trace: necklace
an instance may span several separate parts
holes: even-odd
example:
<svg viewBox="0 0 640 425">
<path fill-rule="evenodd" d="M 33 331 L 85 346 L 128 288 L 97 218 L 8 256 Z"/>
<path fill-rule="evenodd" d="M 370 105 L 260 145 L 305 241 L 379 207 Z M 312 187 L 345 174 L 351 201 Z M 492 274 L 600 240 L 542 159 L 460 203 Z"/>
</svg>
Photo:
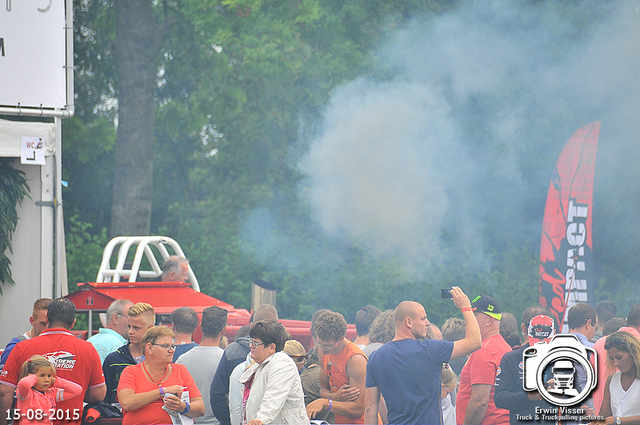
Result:
<svg viewBox="0 0 640 425">
<path fill-rule="evenodd" d="M 161 386 L 161 383 L 164 379 L 168 371 L 169 366 L 166 366 L 164 372 L 164 373 L 160 379 L 158 380 L 154 380 L 153 378 L 146 368 L 145 363 L 143 360 L 142 365 L 142 366 L 144 370 L 149 377 L 150 380 L 158 386 Z"/>
</svg>

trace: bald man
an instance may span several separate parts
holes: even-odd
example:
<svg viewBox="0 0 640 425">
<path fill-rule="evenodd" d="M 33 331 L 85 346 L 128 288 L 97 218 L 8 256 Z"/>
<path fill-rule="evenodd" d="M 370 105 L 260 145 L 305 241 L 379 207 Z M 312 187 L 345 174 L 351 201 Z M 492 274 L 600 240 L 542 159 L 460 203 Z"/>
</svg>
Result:
<svg viewBox="0 0 640 425">
<path fill-rule="evenodd" d="M 395 424 L 419 424 L 442 423 L 440 375 L 443 363 L 448 363 L 450 359 L 465 356 L 481 347 L 481 336 L 478 323 L 472 311 L 469 299 L 459 287 L 453 287 L 451 292 L 455 306 L 462 311 L 466 331 L 464 339 L 457 341 L 425 340 L 429 323 L 425 309 L 421 304 L 411 301 L 404 301 L 397 306 L 394 315 L 396 331 L 394 339 L 373 352 L 367 365 L 365 408 L 365 424 L 377 424 L 380 393 L 384 397 L 388 410 L 388 422 Z"/>
</svg>

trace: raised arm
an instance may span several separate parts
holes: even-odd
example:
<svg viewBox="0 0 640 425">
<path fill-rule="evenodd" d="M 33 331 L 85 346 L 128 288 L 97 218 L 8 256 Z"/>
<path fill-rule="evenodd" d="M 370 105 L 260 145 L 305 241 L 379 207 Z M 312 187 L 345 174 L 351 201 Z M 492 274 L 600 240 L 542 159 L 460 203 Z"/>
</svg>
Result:
<svg viewBox="0 0 640 425">
<path fill-rule="evenodd" d="M 54 385 L 57 390 L 56 393 L 56 399 L 60 401 L 64 400 L 68 400 L 73 398 L 79 395 L 82 391 L 82 387 L 78 384 L 72 381 L 60 377 L 56 377 Z M 102 385 L 103 386 L 99 387 L 106 391 L 106 386 Z M 99 401 L 103 400 L 104 396 Z"/>
<path fill-rule="evenodd" d="M 480 348 L 482 343 L 481 335 L 478 323 L 472 310 L 471 309 L 471 304 L 468 298 L 460 288 L 454 285 L 451 292 L 455 306 L 461 311 L 465 322 L 465 338 L 454 342 L 454 347 L 451 356 L 452 359 L 462 357 Z"/>
<path fill-rule="evenodd" d="M 37 378 L 35 374 L 30 374 L 23 378 L 18 382 L 17 391 L 17 395 L 20 400 L 24 401 L 29 397 L 31 393 L 31 388 L 37 383 Z"/>
</svg>

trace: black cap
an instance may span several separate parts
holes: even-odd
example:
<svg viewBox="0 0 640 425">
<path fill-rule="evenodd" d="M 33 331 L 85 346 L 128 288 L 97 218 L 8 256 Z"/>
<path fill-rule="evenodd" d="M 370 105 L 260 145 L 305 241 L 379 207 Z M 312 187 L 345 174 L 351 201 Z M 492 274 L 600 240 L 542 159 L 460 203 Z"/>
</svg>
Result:
<svg viewBox="0 0 640 425">
<path fill-rule="evenodd" d="M 471 305 L 473 312 L 478 311 L 486 314 L 498 320 L 501 320 L 502 314 L 498 304 L 496 300 L 489 296 L 483 295 L 479 295 L 472 300 Z"/>
</svg>

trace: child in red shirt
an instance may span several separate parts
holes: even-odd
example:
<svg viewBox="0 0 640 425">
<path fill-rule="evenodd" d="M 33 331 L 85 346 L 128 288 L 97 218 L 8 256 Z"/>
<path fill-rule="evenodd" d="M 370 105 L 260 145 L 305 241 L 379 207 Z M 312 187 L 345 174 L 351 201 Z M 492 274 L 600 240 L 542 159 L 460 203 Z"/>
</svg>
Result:
<svg viewBox="0 0 640 425">
<path fill-rule="evenodd" d="M 20 425 L 33 424 L 52 424 L 54 420 L 69 419 L 78 419 L 76 418 L 67 418 L 65 412 L 56 411 L 56 402 L 70 399 L 80 394 L 83 390 L 78 384 L 63 378 L 57 378 L 55 368 L 44 356 L 34 355 L 23 364 L 20 370 L 19 381 L 17 389 L 17 407 L 13 418 L 19 420 Z"/>
</svg>

